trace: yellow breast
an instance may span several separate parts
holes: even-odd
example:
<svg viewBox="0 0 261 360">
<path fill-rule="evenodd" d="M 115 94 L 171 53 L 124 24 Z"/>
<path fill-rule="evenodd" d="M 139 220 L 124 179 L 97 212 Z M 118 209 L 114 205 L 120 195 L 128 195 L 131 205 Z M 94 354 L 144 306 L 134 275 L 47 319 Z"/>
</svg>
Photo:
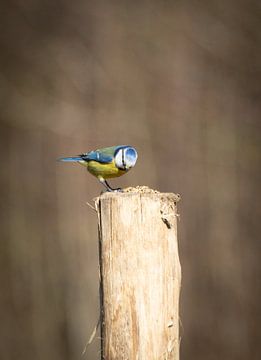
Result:
<svg viewBox="0 0 261 360">
<path fill-rule="evenodd" d="M 112 163 L 106 164 L 102 164 L 95 161 L 89 161 L 87 164 L 87 168 L 89 172 L 93 175 L 97 177 L 101 177 L 105 179 L 111 178 L 118 177 L 126 173 L 128 171 L 118 169 L 115 165 L 114 160 Z"/>
</svg>

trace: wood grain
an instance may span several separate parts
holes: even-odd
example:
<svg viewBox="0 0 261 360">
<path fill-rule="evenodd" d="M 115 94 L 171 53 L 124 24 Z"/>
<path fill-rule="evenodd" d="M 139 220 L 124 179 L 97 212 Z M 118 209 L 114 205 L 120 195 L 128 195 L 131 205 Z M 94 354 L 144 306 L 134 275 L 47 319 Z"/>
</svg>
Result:
<svg viewBox="0 0 261 360">
<path fill-rule="evenodd" d="M 177 215 L 176 202 L 178 198 L 175 194 L 149 193 L 129 192 L 131 193 L 105 193 L 96 201 L 99 219 L 100 257 L 102 318 L 102 359 L 111 360 L 134 360 L 179 359 L 179 315 L 178 311 L 181 275 L 177 241 Z"/>
</svg>

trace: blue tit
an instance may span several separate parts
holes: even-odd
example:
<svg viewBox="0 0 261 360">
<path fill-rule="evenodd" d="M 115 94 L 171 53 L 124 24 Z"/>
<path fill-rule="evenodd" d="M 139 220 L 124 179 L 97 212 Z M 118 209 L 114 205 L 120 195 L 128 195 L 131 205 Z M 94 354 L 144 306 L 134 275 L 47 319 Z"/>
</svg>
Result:
<svg viewBox="0 0 261 360">
<path fill-rule="evenodd" d="M 112 189 L 106 180 L 107 179 L 122 176 L 132 168 L 136 163 L 138 157 L 137 152 L 133 147 L 124 145 L 120 145 L 96 150 L 90 152 L 75 156 L 71 157 L 67 157 L 58 159 L 59 161 L 70 162 L 77 162 L 82 165 L 86 167 L 89 172 L 93 175 L 105 186 L 108 191 L 115 191 L 121 189 Z"/>
</svg>

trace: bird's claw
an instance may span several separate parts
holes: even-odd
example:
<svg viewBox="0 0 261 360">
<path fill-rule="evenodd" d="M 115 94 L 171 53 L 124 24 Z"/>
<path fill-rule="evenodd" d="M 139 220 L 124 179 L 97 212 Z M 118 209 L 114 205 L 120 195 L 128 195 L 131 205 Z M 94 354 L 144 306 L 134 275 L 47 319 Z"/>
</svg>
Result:
<svg viewBox="0 0 261 360">
<path fill-rule="evenodd" d="M 123 189 L 119 188 L 111 189 L 113 188 L 107 190 L 110 192 L 123 192 Z"/>
</svg>

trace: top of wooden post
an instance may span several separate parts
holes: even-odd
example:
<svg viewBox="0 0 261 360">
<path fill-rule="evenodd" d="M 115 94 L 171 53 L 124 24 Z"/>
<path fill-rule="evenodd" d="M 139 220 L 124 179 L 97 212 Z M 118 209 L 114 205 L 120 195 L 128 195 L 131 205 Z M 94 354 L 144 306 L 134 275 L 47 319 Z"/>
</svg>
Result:
<svg viewBox="0 0 261 360">
<path fill-rule="evenodd" d="M 100 199 L 101 198 L 109 198 L 117 196 L 121 196 L 125 197 L 126 196 L 130 196 L 135 194 L 139 194 L 145 196 L 154 196 L 162 198 L 167 198 L 171 200 L 175 203 L 177 203 L 181 198 L 179 194 L 171 193 L 163 193 L 156 190 L 152 189 L 147 186 L 137 186 L 135 187 L 130 187 L 126 188 L 119 192 L 105 192 L 95 199 L 96 200 Z"/>
<path fill-rule="evenodd" d="M 94 199 L 96 211 L 102 202 L 107 201 L 113 201 L 117 199 L 120 201 L 125 201 L 122 199 L 126 198 L 126 201 L 132 197 L 135 199 L 138 195 L 141 198 L 149 199 L 161 202 L 160 209 L 161 217 L 163 221 L 167 226 L 169 228 L 173 227 L 168 218 L 170 213 L 174 212 L 177 217 L 179 217 L 179 214 L 177 214 L 177 203 L 181 198 L 179 194 L 171 193 L 162 193 L 156 190 L 151 189 L 146 186 L 138 186 L 136 187 L 130 187 L 126 188 L 121 191 L 117 192 L 105 192 L 101 194 L 101 195 Z"/>
</svg>

